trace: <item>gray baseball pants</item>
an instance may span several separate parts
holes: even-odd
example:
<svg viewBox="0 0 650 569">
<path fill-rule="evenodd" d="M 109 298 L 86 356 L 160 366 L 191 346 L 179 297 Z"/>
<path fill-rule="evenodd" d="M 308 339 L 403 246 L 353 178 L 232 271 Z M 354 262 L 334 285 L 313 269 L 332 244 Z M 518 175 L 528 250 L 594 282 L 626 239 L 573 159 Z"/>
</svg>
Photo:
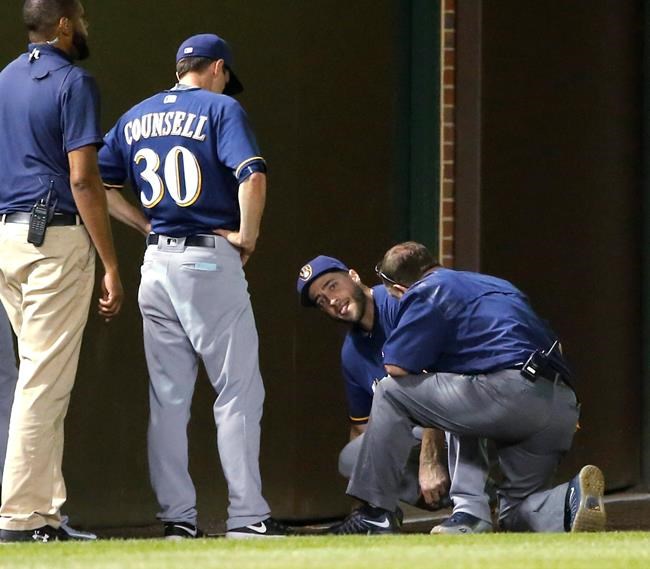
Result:
<svg viewBox="0 0 650 569">
<path fill-rule="evenodd" d="M 187 429 L 199 358 L 203 361 L 210 381 L 217 395 L 213 406 L 219 456 L 228 488 L 229 500 L 227 530 L 263 521 L 270 515 L 270 509 L 262 495 L 259 464 L 260 426 L 264 396 L 264 390 L 258 364 L 258 338 L 244 273 L 238 251 L 223 238 L 214 236 L 216 247 L 185 247 L 184 238 L 168 238 L 161 236 L 158 244 L 148 246 L 144 258 L 139 296 L 139 303 L 143 319 L 144 344 L 150 379 L 150 420 L 148 434 L 148 451 L 151 482 L 161 508 L 158 517 L 164 521 L 180 521 L 195 524 L 197 518 L 195 489 L 188 470 L 188 450 Z"/>
<path fill-rule="evenodd" d="M 489 464 L 485 440 L 469 437 L 457 437 L 446 433 L 448 448 L 448 466 L 451 482 L 448 496 L 454 502 L 454 511 L 469 512 L 491 524 L 491 510 L 486 490 L 489 468 Z M 422 428 L 415 425 L 409 442 L 410 448 L 406 462 L 401 472 L 398 496 L 400 501 L 417 506 L 422 505 L 419 478 L 419 457 L 421 448 Z M 350 479 L 356 463 L 364 440 L 365 432 L 348 443 L 339 454 L 339 473 L 346 478 Z"/>
<path fill-rule="evenodd" d="M 18 377 L 11 327 L 4 307 L 0 303 L 0 480 L 1 482 L 3 472 L 7 446 L 8 431 L 12 405 Z"/>
<path fill-rule="evenodd" d="M 399 499 L 404 502 L 412 505 L 416 505 L 420 497 L 419 474 L 419 458 L 421 446 L 421 428 L 415 427 L 408 443 L 409 449 L 407 460 L 402 469 L 400 478 L 399 495 Z M 359 454 L 365 435 L 364 433 L 347 443 L 340 453 L 338 466 L 340 474 L 349 480 L 357 461 Z"/>
<path fill-rule="evenodd" d="M 485 438 L 495 441 L 499 465 L 505 480 L 498 489 L 500 528 L 509 531 L 563 531 L 567 483 L 548 489 L 559 460 L 570 448 L 580 411 L 574 392 L 562 382 L 552 382 L 541 377 L 534 383 L 523 377 L 518 370 L 505 370 L 491 374 L 471 376 L 444 373 L 388 378 L 379 383 L 375 392 L 370 420 L 354 471 L 347 490 L 349 494 L 379 507 L 394 510 L 397 504 L 401 470 L 408 457 L 408 441 L 414 424 L 439 428 L 461 438 Z"/>
</svg>

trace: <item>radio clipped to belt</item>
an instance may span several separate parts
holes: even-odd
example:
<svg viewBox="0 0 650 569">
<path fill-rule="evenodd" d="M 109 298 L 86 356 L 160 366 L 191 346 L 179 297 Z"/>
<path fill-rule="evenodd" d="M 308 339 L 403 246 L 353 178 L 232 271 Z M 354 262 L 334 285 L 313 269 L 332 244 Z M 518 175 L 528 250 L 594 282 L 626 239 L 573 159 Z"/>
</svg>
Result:
<svg viewBox="0 0 650 569">
<path fill-rule="evenodd" d="M 558 372 L 555 367 L 551 359 L 551 355 L 558 346 L 559 342 L 555 340 L 551 347 L 546 351 L 538 349 L 534 351 L 524 364 L 520 372 L 523 376 L 531 381 L 536 381 L 538 377 L 544 377 L 549 378 L 553 374 Z"/>
<path fill-rule="evenodd" d="M 32 208 L 30 216 L 27 241 L 37 247 L 43 244 L 47 227 L 53 218 L 58 200 L 53 197 L 54 191 L 53 189 L 54 181 L 51 179 L 49 188 L 45 197 L 37 201 Z"/>
</svg>

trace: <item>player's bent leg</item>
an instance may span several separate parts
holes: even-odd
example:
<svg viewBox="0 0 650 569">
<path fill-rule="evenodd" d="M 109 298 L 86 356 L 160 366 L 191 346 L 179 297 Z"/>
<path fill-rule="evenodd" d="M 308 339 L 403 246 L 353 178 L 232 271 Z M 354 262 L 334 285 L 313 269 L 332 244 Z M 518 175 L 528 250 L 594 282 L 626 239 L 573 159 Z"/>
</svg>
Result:
<svg viewBox="0 0 650 569">
<path fill-rule="evenodd" d="M 450 518 L 432 528 L 431 534 L 459 534 L 493 532 L 490 502 L 486 489 L 488 478 L 489 463 L 487 453 L 486 440 L 475 437 L 454 435 L 447 433 L 448 447 L 448 461 L 451 479 L 450 493 L 454 503 L 454 509 Z"/>
<path fill-rule="evenodd" d="M 568 484 L 563 484 L 550 489 L 550 485 L 560 460 L 570 448 L 578 417 L 578 408 L 573 391 L 563 385 L 554 386 L 546 380 L 541 379 L 545 382 L 540 388 L 554 390 L 550 399 L 553 406 L 549 413 L 549 418 L 546 428 L 537 431 L 527 439 L 517 444 L 503 444 L 496 446 L 504 481 L 498 490 L 500 507 L 499 518 L 500 527 L 508 531 L 565 532 L 565 510 Z"/>
<path fill-rule="evenodd" d="M 359 453 L 364 435 L 363 433 L 352 440 L 345 445 L 339 454 L 338 465 L 338 470 L 341 475 L 347 479 L 349 479 L 351 475 L 358 458 Z"/>
</svg>

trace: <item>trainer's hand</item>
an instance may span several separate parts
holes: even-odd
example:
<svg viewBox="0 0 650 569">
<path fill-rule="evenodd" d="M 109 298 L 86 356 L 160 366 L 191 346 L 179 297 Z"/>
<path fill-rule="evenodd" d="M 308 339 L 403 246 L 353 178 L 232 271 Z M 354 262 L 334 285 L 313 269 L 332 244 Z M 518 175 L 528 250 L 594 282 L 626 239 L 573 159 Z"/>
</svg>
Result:
<svg viewBox="0 0 650 569">
<path fill-rule="evenodd" d="M 243 237 L 240 232 L 221 229 L 215 229 L 214 233 L 226 239 L 230 244 L 239 249 L 241 258 L 242 266 L 246 264 L 255 249 L 255 243 L 252 244 L 244 242 Z"/>
<path fill-rule="evenodd" d="M 420 465 L 419 472 L 419 482 L 422 495 L 426 503 L 431 506 L 438 504 L 443 497 L 448 494 L 450 483 L 449 477 L 447 469 L 444 465 L 437 463 Z"/>
<path fill-rule="evenodd" d="M 100 316 L 104 317 L 106 322 L 108 322 L 119 313 L 123 301 L 124 293 L 119 273 L 116 269 L 112 271 L 107 271 L 104 276 L 101 283 L 102 289 L 102 296 L 99 300 L 99 312 Z"/>
</svg>

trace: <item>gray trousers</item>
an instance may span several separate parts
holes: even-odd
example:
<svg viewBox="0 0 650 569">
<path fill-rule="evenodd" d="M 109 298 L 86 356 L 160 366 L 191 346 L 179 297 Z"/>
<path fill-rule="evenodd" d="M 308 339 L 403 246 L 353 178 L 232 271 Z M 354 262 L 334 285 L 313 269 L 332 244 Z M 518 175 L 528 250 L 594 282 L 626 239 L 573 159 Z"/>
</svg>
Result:
<svg viewBox="0 0 650 569">
<path fill-rule="evenodd" d="M 419 471 L 419 458 L 421 446 L 421 428 L 416 427 L 408 443 L 409 449 L 406 463 L 403 465 L 400 478 L 399 493 L 399 499 L 404 502 L 416 506 L 420 498 Z M 348 479 L 350 478 L 357 461 L 359 454 L 365 435 L 364 433 L 349 442 L 340 452 L 338 467 L 341 475 Z M 417 437 L 419 429 L 419 438 Z"/>
<path fill-rule="evenodd" d="M 454 512 L 467 512 L 491 523 L 491 511 L 486 486 L 488 478 L 489 467 L 486 440 L 469 437 L 459 437 L 446 433 L 448 448 L 448 466 L 451 483 L 448 496 L 454 503 Z M 419 479 L 419 457 L 421 448 L 422 428 L 416 425 L 408 442 L 410 446 L 406 462 L 401 471 L 398 494 L 399 500 L 422 508 L 423 503 L 421 495 Z M 339 473 L 346 478 L 350 479 L 360 453 L 365 433 L 350 441 L 339 454 Z M 448 507 L 449 501 L 442 501 L 439 507 Z"/>
<path fill-rule="evenodd" d="M 169 241 L 161 236 L 159 244 L 149 246 L 145 254 L 139 296 L 139 303 L 143 319 L 144 343 L 150 378 L 150 420 L 148 434 L 148 451 L 151 482 L 161 508 L 158 517 L 164 521 L 182 521 L 195 524 L 197 518 L 195 489 L 188 470 L 188 450 L 187 429 L 199 358 L 203 361 L 210 381 L 217 395 L 213 406 L 219 456 L 228 487 L 229 501 L 227 530 L 259 522 L 270 515 L 270 509 L 262 495 L 259 464 L 260 426 L 264 396 L 264 390 L 258 364 L 258 338 L 244 274 L 238 251 L 223 238 L 216 237 L 216 248 L 186 247 L 182 238 Z"/>
<path fill-rule="evenodd" d="M 348 488 L 348 494 L 392 511 L 397 505 L 401 469 L 407 459 L 407 442 L 414 424 L 439 428 L 459 437 L 460 442 L 474 438 L 485 438 L 495 441 L 499 463 L 504 479 L 498 490 L 500 528 L 509 531 L 563 531 L 567 484 L 549 489 L 558 461 L 570 448 L 580 411 L 574 392 L 562 382 L 554 383 L 542 378 L 532 383 L 515 370 L 507 370 L 491 374 L 472 376 L 440 373 L 386 379 L 379 383 L 375 392 L 369 425 Z"/>
<path fill-rule="evenodd" d="M 0 480 L 1 482 L 3 472 L 7 447 L 7 442 L 11 410 L 18 377 L 11 327 L 6 312 L 0 303 Z"/>
</svg>

